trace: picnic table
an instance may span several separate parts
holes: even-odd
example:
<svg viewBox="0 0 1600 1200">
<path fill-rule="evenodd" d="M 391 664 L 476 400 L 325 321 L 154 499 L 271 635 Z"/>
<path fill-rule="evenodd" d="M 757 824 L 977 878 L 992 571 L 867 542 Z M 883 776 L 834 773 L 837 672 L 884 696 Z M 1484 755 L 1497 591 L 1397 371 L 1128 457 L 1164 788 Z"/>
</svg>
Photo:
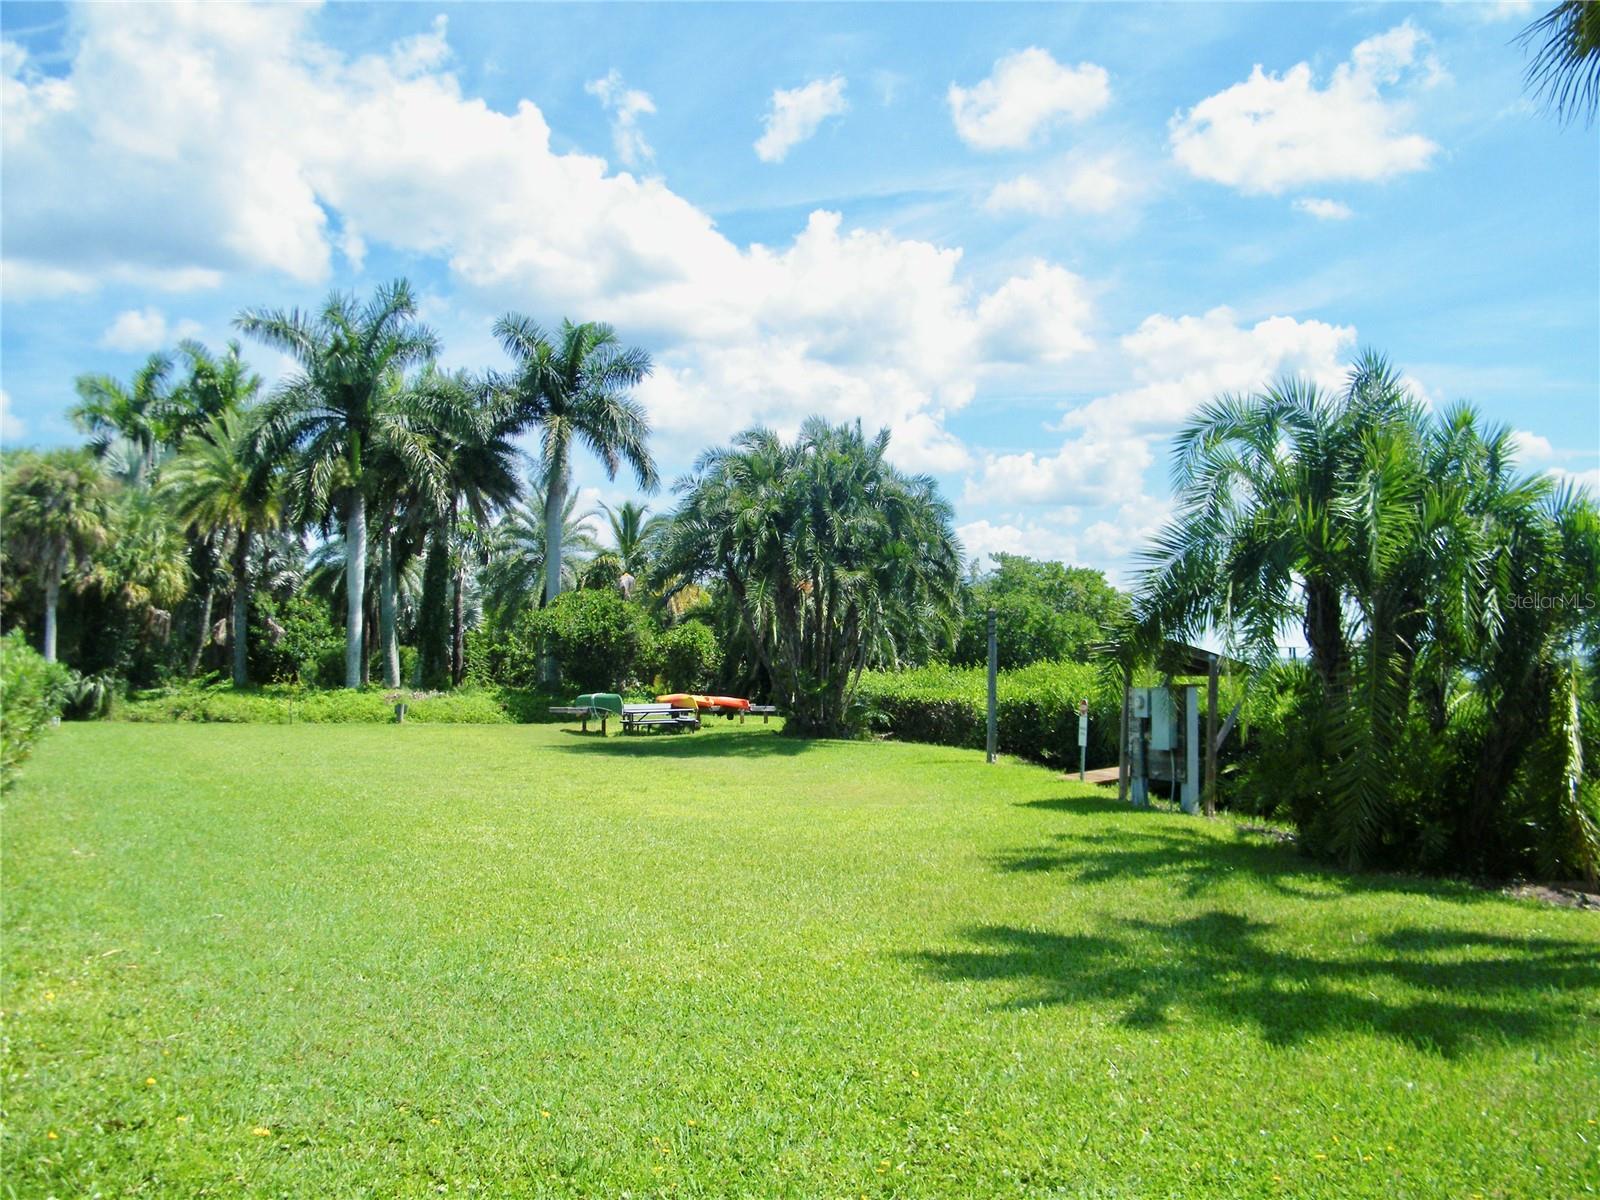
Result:
<svg viewBox="0 0 1600 1200">
<path fill-rule="evenodd" d="M 599 719 L 601 735 L 606 733 L 609 716 L 623 716 L 624 708 L 620 695 L 612 693 L 593 693 L 579 695 L 572 706 L 552 706 L 549 711 L 554 714 L 579 717 L 581 731 L 586 732 L 588 719 Z"/>
<path fill-rule="evenodd" d="M 665 703 L 625 704 L 621 715 L 624 732 L 635 732 L 658 727 L 698 729 L 700 724 L 698 709 Z"/>
</svg>

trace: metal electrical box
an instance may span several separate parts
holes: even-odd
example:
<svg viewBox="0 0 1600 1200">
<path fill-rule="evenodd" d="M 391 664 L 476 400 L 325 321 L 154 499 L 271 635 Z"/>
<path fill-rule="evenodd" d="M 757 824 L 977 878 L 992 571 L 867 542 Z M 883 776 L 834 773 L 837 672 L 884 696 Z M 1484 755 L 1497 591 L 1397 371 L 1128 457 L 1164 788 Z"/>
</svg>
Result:
<svg viewBox="0 0 1600 1200">
<path fill-rule="evenodd" d="M 1177 713 L 1171 690 L 1163 687 L 1149 689 L 1150 722 L 1149 749 L 1159 751 L 1172 751 L 1178 747 Z"/>
</svg>

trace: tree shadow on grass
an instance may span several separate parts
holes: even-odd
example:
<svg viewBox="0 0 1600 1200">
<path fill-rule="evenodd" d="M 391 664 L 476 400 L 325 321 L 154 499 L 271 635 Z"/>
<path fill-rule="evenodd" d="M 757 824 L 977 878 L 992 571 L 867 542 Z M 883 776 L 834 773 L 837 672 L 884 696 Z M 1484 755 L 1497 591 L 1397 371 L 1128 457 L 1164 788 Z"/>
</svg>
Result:
<svg viewBox="0 0 1600 1200">
<path fill-rule="evenodd" d="M 1320 901 L 1369 892 L 1426 896 L 1469 905 L 1503 900 L 1499 893 L 1459 881 L 1344 870 L 1313 862 L 1289 845 L 1234 827 L 1232 840 L 1214 836 L 1215 825 L 1190 828 L 1171 823 L 1132 831 L 1124 827 L 1104 833 L 1054 835 L 1048 842 L 999 855 L 994 864 L 1004 872 L 1061 873 L 1076 883 L 1097 883 L 1121 880 L 1162 882 L 1188 898 L 1199 897 L 1244 872 L 1277 893 L 1297 899 Z M 1075 812 L 1113 811 L 1126 814 L 1128 806 L 1083 800 L 1072 804 Z M 1057 801 L 1034 801 L 1030 807 L 1064 807 Z"/>
<path fill-rule="evenodd" d="M 794 736 L 784 736 L 776 729 L 720 731 L 710 729 L 694 732 L 662 731 L 628 734 L 612 734 L 603 738 L 571 731 L 574 736 L 555 747 L 564 752 L 624 758 L 726 759 L 735 758 L 792 757 L 803 753 L 812 747 L 812 740 Z"/>
<path fill-rule="evenodd" d="M 1021 991 L 1010 1007 L 1085 1004 L 1110 1007 L 1126 1028 L 1152 1030 L 1164 1027 L 1177 1009 L 1229 1026 L 1252 1025 L 1274 1046 L 1291 1046 L 1326 1033 L 1371 1033 L 1451 1058 L 1469 1052 L 1481 1042 L 1561 1041 L 1572 1036 L 1600 1015 L 1600 958 L 1590 943 L 1540 937 L 1516 938 L 1417 927 L 1402 929 L 1344 953 L 1313 954 L 1282 949 L 1272 943 L 1273 926 L 1227 911 L 1212 911 L 1172 924 L 1132 919 L 1114 923 L 1101 934 L 1061 934 L 997 925 L 967 930 L 973 948 L 919 953 L 912 957 L 945 982 L 1008 982 Z"/>
</svg>

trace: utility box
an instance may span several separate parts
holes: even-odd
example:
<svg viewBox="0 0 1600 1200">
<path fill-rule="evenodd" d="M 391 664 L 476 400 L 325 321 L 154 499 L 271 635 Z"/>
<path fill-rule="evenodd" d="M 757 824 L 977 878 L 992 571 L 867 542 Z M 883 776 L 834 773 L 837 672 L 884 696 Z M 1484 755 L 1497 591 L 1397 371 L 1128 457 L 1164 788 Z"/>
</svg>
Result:
<svg viewBox="0 0 1600 1200">
<path fill-rule="evenodd" d="M 1162 686 L 1131 688 L 1128 756 L 1131 790 L 1134 806 L 1147 807 L 1152 794 L 1169 793 L 1185 812 L 1198 812 L 1199 792 L 1199 717 L 1198 690 L 1191 686 L 1175 689 Z"/>
<path fill-rule="evenodd" d="M 1171 690 L 1165 687 L 1149 688 L 1149 749 L 1156 751 L 1170 752 L 1178 747 L 1178 724 L 1176 708 Z"/>
</svg>

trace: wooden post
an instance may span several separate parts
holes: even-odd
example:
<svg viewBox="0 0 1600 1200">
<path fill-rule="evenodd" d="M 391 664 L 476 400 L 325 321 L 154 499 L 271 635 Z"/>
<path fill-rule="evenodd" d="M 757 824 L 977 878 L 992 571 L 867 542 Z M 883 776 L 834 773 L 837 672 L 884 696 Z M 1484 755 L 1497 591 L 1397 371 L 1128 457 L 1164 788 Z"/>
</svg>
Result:
<svg viewBox="0 0 1600 1200">
<path fill-rule="evenodd" d="M 1217 764 L 1218 757 L 1217 734 L 1217 718 L 1219 699 L 1219 680 L 1218 655 L 1210 654 L 1207 693 L 1206 746 L 1204 812 L 1207 817 L 1215 817 L 1216 808 Z"/>
<path fill-rule="evenodd" d="M 993 765 L 997 760 L 997 611 L 990 607 L 987 616 L 988 653 L 987 688 L 987 762 Z"/>
<path fill-rule="evenodd" d="M 1119 802 L 1126 802 L 1128 798 L 1129 780 L 1128 746 L 1129 740 L 1132 666 L 1126 666 L 1124 671 L 1119 728 L 1119 754 L 1118 797 Z"/>
</svg>

